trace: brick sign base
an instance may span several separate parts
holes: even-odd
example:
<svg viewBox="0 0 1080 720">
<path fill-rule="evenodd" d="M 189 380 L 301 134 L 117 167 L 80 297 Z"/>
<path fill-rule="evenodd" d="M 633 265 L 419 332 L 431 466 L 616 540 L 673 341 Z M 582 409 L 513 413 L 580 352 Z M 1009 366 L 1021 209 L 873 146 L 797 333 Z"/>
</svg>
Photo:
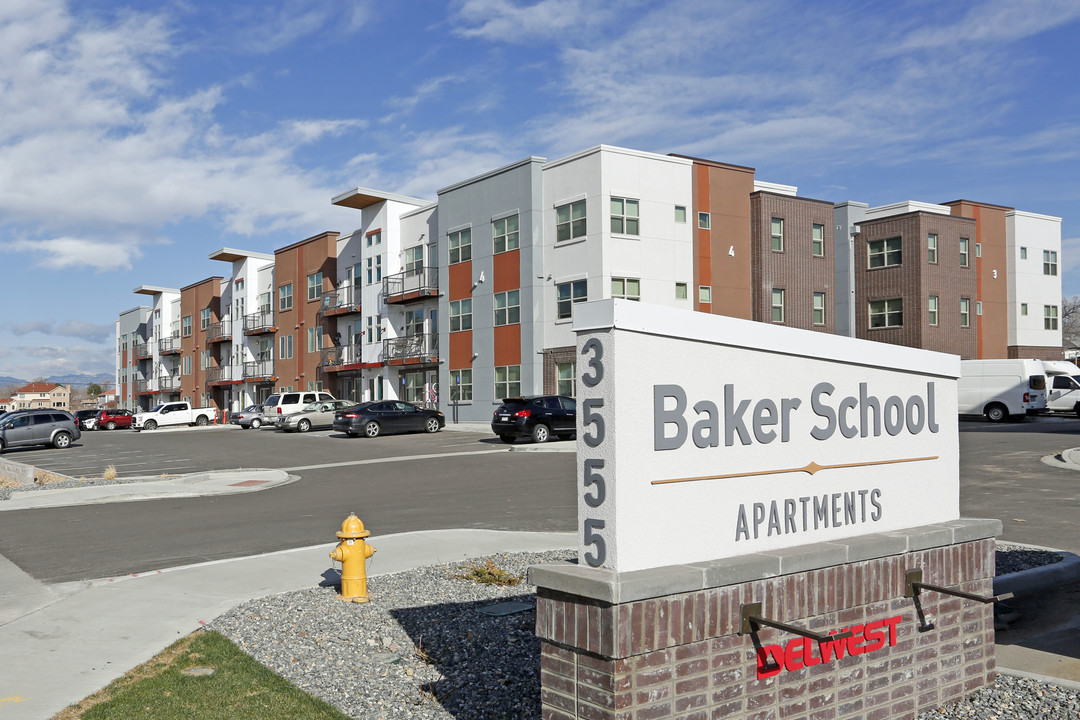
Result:
<svg viewBox="0 0 1080 720">
<path fill-rule="evenodd" d="M 995 681 L 993 606 L 925 590 L 916 598 L 904 598 L 906 570 L 922 569 L 924 582 L 985 596 L 993 594 L 994 538 L 1000 531 L 999 521 L 962 519 L 956 522 L 715 562 L 620 574 L 573 565 L 530 568 L 530 581 L 537 586 L 537 635 L 542 639 L 541 694 L 544 720 L 612 720 L 748 718 L 807 718 L 811 720 L 907 718 L 957 700 Z M 741 604 L 762 603 L 762 617 L 826 634 L 852 628 L 858 639 L 831 642 L 831 648 L 767 626 L 752 634 L 739 635 Z"/>
</svg>

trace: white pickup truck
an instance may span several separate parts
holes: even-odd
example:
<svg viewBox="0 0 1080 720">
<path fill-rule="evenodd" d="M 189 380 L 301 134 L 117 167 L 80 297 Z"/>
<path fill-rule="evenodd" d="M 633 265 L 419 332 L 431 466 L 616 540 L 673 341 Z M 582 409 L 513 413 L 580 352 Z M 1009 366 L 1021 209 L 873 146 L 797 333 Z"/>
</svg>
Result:
<svg viewBox="0 0 1080 720">
<path fill-rule="evenodd" d="M 189 402 L 171 402 L 158 405 L 148 412 L 137 413 L 134 417 L 132 427 L 139 430 L 153 430 L 159 427 L 175 425 L 192 425 L 203 426 L 217 422 L 217 408 L 192 408 Z"/>
</svg>

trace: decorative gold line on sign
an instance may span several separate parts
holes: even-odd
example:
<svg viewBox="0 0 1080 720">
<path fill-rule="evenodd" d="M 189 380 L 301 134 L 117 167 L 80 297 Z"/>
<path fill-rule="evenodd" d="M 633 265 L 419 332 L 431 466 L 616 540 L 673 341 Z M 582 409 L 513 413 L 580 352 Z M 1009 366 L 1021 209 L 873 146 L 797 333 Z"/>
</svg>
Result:
<svg viewBox="0 0 1080 720">
<path fill-rule="evenodd" d="M 805 472 L 812 475 L 822 470 L 862 467 L 934 460 L 939 459 L 939 456 L 920 457 L 826 465 L 822 465 L 812 462 L 802 467 L 719 475 L 669 479 L 651 481 L 651 484 L 664 484 L 735 478 L 798 472 Z"/>
</svg>

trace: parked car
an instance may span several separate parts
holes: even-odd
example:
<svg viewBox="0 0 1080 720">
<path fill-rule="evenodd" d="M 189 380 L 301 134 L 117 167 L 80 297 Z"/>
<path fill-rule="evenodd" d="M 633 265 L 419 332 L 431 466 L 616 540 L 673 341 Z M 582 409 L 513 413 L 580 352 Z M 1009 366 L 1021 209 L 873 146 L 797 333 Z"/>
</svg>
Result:
<svg viewBox="0 0 1080 720">
<path fill-rule="evenodd" d="M 305 391 L 301 392 L 287 392 L 271 394 L 262 404 L 263 410 L 262 421 L 263 425 L 272 425 L 276 423 L 278 416 L 294 413 L 314 402 L 331 401 L 335 399 L 331 393 L 320 391 Z"/>
<path fill-rule="evenodd" d="M 286 415 L 280 415 L 275 427 L 287 432 L 295 431 L 306 432 L 314 428 L 333 427 L 336 412 L 353 406 L 355 402 L 346 400 L 331 400 L 311 403 L 299 411 Z"/>
<path fill-rule="evenodd" d="M 541 443 L 546 442 L 553 434 L 561 439 L 570 439 L 576 434 L 576 401 L 570 397 L 558 395 L 542 395 L 504 398 L 501 405 L 495 410 L 491 423 L 492 431 L 505 443 L 512 443 L 519 437 L 531 437 L 534 442 Z"/>
<path fill-rule="evenodd" d="M 263 410 L 262 405 L 251 405 L 241 411 L 230 413 L 228 423 L 238 425 L 242 428 L 247 428 L 258 429 L 263 423 L 262 418 Z"/>
<path fill-rule="evenodd" d="M 437 432 L 445 426 L 445 417 L 442 412 L 423 408 L 405 401 L 375 401 L 360 404 L 335 412 L 333 428 L 354 437 L 361 434 L 371 439 L 385 433 L 424 431 L 430 433 Z"/>
<path fill-rule="evenodd" d="M 11 412 L 0 418 L 0 452 L 15 447 L 38 446 L 51 446 L 62 449 L 70 446 L 73 441 L 80 439 L 81 435 L 79 423 L 71 413 L 57 409 L 32 409 Z"/>
<path fill-rule="evenodd" d="M 217 422 L 217 408 L 192 408 L 189 402 L 183 401 L 159 404 L 149 411 L 137 413 L 134 417 L 132 427 L 138 429 L 153 430 L 160 426 L 177 425 L 194 425 L 203 426 Z"/>
<path fill-rule="evenodd" d="M 101 411 L 97 418 L 96 427 L 100 429 L 111 430 L 118 428 L 132 428 L 134 414 L 132 411 L 124 409 L 106 409 Z"/>
<path fill-rule="evenodd" d="M 86 430 L 92 430 L 96 428 L 98 417 L 101 411 L 97 409 L 82 409 L 75 411 L 74 416 L 81 429 Z"/>
</svg>

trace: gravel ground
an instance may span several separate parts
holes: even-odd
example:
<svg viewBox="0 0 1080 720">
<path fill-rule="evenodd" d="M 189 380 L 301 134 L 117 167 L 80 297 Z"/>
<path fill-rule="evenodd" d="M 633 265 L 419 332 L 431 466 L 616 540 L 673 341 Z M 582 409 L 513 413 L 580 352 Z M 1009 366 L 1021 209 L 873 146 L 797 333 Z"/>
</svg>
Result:
<svg viewBox="0 0 1080 720">
<path fill-rule="evenodd" d="M 540 719 L 539 642 L 534 635 L 535 614 L 532 609 L 496 618 L 476 611 L 506 601 L 534 604 L 534 587 L 523 584 L 510 587 L 486 585 L 455 577 L 490 560 L 511 574 L 523 575 L 529 565 L 574 558 L 573 552 L 507 554 L 369 579 L 369 604 L 342 603 L 334 587 L 320 587 L 262 598 L 239 606 L 208 625 L 234 641 L 248 653 L 301 688 L 329 702 L 357 720 L 389 720 L 402 717 L 417 720 Z M 1076 720 L 1080 715 L 1080 691 L 999 674 L 996 686 L 979 691 L 967 699 L 919 716 L 919 720 Z M 1061 555 L 1017 546 L 999 545 L 997 564 L 1014 571 L 1061 560 Z"/>
</svg>

